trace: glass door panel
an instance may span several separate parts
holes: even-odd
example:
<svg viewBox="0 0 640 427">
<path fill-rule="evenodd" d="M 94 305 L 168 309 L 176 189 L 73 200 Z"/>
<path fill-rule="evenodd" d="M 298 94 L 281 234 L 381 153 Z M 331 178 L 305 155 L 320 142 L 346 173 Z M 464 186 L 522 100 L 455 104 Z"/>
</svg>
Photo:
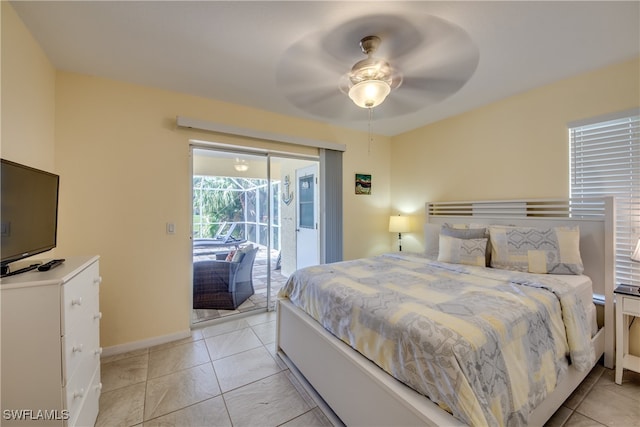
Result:
<svg viewBox="0 0 640 427">
<path fill-rule="evenodd" d="M 289 275 L 299 268 L 300 244 L 298 238 L 300 229 L 312 230 L 316 236 L 303 247 L 318 247 L 318 197 L 317 178 L 318 162 L 278 156 L 237 153 L 208 149 L 193 148 L 193 248 L 194 270 L 192 323 L 197 324 L 255 310 L 274 310 L 277 291 L 285 284 Z M 204 278 L 207 272 L 201 273 L 199 264 L 203 263 L 212 268 L 222 268 L 221 264 L 234 261 L 234 254 L 250 246 L 258 248 L 251 270 L 252 293 L 233 296 L 214 295 Z M 227 298 L 236 299 L 229 305 L 214 301 Z M 306 171 L 299 186 L 298 174 L 309 169 L 313 171 L 313 176 Z"/>
<path fill-rule="evenodd" d="M 270 194 L 268 174 L 268 158 L 264 155 L 251 155 L 206 149 L 192 148 L 193 174 L 193 248 L 192 323 L 197 324 L 255 310 L 266 310 L 270 292 L 268 280 L 269 248 L 269 224 Z"/>
</svg>

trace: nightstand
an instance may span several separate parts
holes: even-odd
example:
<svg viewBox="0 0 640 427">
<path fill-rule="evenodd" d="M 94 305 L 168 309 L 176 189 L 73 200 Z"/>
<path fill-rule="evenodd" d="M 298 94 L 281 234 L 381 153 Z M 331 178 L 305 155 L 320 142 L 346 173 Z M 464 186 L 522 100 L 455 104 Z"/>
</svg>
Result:
<svg viewBox="0 0 640 427">
<path fill-rule="evenodd" d="M 640 357 L 629 354 L 629 333 L 630 319 L 633 317 L 640 317 L 640 292 L 638 286 L 624 285 L 620 285 L 613 291 L 616 295 L 616 356 L 615 381 L 618 385 L 622 383 L 623 370 L 628 369 L 636 372 L 640 372 Z"/>
</svg>

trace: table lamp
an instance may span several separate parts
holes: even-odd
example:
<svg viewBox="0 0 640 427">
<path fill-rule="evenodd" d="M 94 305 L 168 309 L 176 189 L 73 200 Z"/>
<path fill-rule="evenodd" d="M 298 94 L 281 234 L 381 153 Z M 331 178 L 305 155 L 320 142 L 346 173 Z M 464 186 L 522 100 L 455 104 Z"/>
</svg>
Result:
<svg viewBox="0 0 640 427">
<path fill-rule="evenodd" d="M 390 216 L 389 225 L 389 232 L 398 232 L 399 251 L 402 251 L 401 238 L 401 233 L 410 231 L 410 218 L 407 216 L 402 216 L 399 215 L 395 216 Z"/>
</svg>

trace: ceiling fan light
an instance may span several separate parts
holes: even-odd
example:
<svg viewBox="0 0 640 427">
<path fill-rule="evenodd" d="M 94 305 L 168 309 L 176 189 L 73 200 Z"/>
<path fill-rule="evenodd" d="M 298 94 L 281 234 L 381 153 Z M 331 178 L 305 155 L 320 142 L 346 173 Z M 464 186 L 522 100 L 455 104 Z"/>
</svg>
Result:
<svg viewBox="0 0 640 427">
<path fill-rule="evenodd" d="M 365 80 L 356 84 L 349 89 L 349 96 L 355 104 L 362 108 L 373 108 L 381 104 L 385 99 L 391 90 L 390 86 L 387 82 L 379 80 Z"/>
<path fill-rule="evenodd" d="M 234 169 L 239 172 L 245 172 L 249 169 L 249 165 L 247 164 L 245 160 L 236 159 L 236 161 L 234 165 Z"/>
</svg>

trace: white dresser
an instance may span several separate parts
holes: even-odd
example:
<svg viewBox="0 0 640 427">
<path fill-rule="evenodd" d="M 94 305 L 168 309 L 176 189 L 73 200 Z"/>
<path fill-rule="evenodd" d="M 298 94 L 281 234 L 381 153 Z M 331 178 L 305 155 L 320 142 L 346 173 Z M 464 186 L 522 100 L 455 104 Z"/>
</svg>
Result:
<svg viewBox="0 0 640 427">
<path fill-rule="evenodd" d="M 0 280 L 1 326 L 1 350 L 0 369 L 1 393 L 0 398 L 2 409 L 0 424 L 4 426 L 18 425 L 41 426 L 49 425 L 64 426 L 93 426 L 97 416 L 101 388 L 100 375 L 100 355 L 99 326 L 101 315 L 99 308 L 99 287 L 100 281 L 98 256 L 68 258 L 63 264 L 46 272 L 32 271 L 4 278 Z"/>
</svg>

